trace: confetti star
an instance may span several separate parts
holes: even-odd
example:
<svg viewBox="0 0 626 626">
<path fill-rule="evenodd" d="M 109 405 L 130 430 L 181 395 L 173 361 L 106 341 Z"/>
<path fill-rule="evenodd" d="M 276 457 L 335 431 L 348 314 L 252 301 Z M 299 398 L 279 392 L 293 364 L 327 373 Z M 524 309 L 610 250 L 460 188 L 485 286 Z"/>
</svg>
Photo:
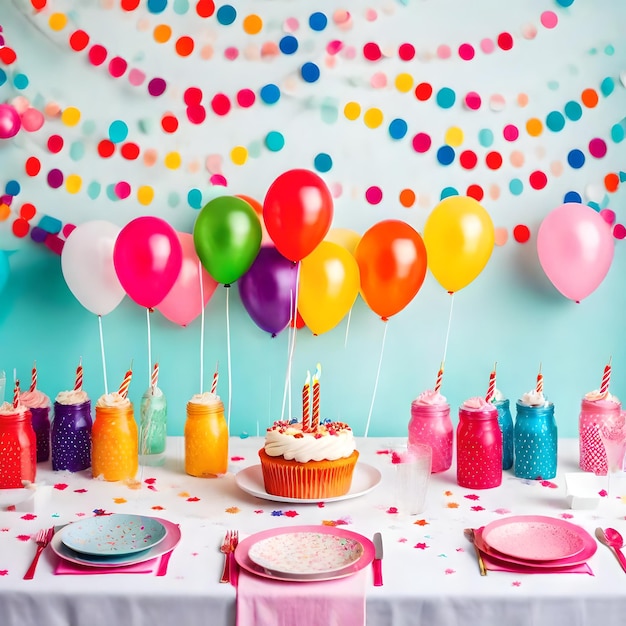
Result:
<svg viewBox="0 0 626 626">
<path fill-rule="evenodd" d="M 415 548 L 423 550 L 429 547 L 426 543 L 420 542 L 421 543 L 417 543 L 414 547 Z"/>
</svg>

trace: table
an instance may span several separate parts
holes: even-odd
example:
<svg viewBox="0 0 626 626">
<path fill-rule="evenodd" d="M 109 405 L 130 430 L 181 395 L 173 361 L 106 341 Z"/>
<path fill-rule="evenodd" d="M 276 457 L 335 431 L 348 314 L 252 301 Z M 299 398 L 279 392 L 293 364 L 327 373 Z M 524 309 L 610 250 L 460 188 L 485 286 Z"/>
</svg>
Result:
<svg viewBox="0 0 626 626">
<path fill-rule="evenodd" d="M 367 626 L 391 626 L 479 624 L 483 626 L 546 626 L 556 624 L 621 626 L 626 614 L 626 576 L 607 547 L 601 545 L 589 562 L 595 574 L 557 574 L 523 575 L 506 572 L 490 572 L 487 577 L 479 576 L 475 555 L 463 532 L 464 527 L 477 527 L 510 514 L 538 514 L 564 517 L 593 533 L 595 527 L 611 525 L 626 533 L 626 500 L 602 498 L 596 510 L 570 510 L 565 501 L 564 473 L 577 471 L 578 447 L 576 439 L 560 440 L 558 477 L 545 482 L 520 480 L 507 471 L 499 488 L 475 492 L 456 485 L 454 464 L 447 472 L 432 476 L 425 514 L 407 518 L 392 512 L 392 464 L 384 451 L 399 440 L 380 438 L 359 439 L 360 462 L 380 469 L 383 481 L 367 495 L 321 505 L 283 503 L 262 499 L 242 491 L 235 482 L 235 473 L 257 462 L 262 438 L 231 439 L 229 474 L 212 480 L 188 477 L 183 470 L 183 438 L 169 438 L 163 466 L 141 465 L 135 486 L 91 479 L 90 473 L 53 472 L 48 464 L 39 464 L 34 501 L 21 507 L 35 510 L 0 511 L 0 625 L 5 626 L 102 626 L 107 625 L 160 626 L 204 624 L 233 626 L 235 618 L 235 588 L 218 582 L 223 557 L 217 549 L 226 529 L 238 528 L 242 536 L 268 528 L 307 524 L 337 523 L 369 537 L 381 530 L 385 545 L 384 587 L 367 586 Z M 183 538 L 174 552 L 166 576 L 138 575 L 53 576 L 54 554 L 44 551 L 34 581 L 22 580 L 36 547 L 28 538 L 41 527 L 64 524 L 95 511 L 152 514 L 180 523 Z"/>
</svg>

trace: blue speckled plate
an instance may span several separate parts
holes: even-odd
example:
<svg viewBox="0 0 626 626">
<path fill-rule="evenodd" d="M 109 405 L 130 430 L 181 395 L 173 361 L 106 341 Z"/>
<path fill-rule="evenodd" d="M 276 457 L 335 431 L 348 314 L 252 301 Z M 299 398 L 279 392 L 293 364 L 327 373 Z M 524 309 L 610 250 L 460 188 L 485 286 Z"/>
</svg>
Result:
<svg viewBox="0 0 626 626">
<path fill-rule="evenodd" d="M 161 542 L 166 537 L 167 531 L 163 524 L 154 518 L 139 515 L 123 514 L 108 515 L 98 516 L 75 522 L 65 528 L 61 540 L 64 545 L 78 553 L 100 556 L 113 556 L 128 555 L 149 549 Z"/>
</svg>

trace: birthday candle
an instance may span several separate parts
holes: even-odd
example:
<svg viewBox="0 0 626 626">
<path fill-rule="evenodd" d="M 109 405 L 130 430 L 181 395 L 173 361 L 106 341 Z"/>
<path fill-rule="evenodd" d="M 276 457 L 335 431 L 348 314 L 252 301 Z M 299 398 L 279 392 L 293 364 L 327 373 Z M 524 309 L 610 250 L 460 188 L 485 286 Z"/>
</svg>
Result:
<svg viewBox="0 0 626 626">
<path fill-rule="evenodd" d="M 485 399 L 487 402 L 491 402 L 494 396 L 496 387 L 496 365 L 494 362 L 494 367 L 490 374 L 488 388 L 487 393 Z"/>
<path fill-rule="evenodd" d="M 35 390 L 37 386 L 37 373 L 36 362 L 34 362 L 33 367 L 31 371 L 31 381 L 30 390 L 31 392 L 35 391 Z"/>
<path fill-rule="evenodd" d="M 600 393 L 604 399 L 608 395 L 611 373 L 611 362 L 610 359 L 604 369 L 600 389 Z"/>
<path fill-rule="evenodd" d="M 543 376 L 541 372 L 541 363 L 540 365 L 539 372 L 538 372 L 536 384 L 536 389 L 537 393 L 543 393 Z"/>
<path fill-rule="evenodd" d="M 309 432 L 310 428 L 310 373 L 307 369 L 307 375 L 302 391 L 302 432 Z"/>
<path fill-rule="evenodd" d="M 19 380 L 16 379 L 14 387 L 13 404 L 13 408 L 17 408 L 19 404 L 20 386 Z"/>
<path fill-rule="evenodd" d="M 82 389 L 83 379 L 83 373 L 82 360 L 81 358 L 77 367 L 76 372 L 74 390 L 80 390 Z"/>
<path fill-rule="evenodd" d="M 437 375 L 437 377 L 434 389 L 435 392 L 439 392 L 442 384 L 442 380 L 444 371 L 444 362 L 442 361 L 439 369 Z"/>
<path fill-rule="evenodd" d="M 157 386 L 158 382 L 159 368 L 159 364 L 155 362 L 151 376 L 151 387 L 153 391 Z"/>
<path fill-rule="evenodd" d="M 118 392 L 123 398 L 127 398 L 129 388 L 132 377 L 132 371 L 130 368 L 126 373 L 122 382 L 119 388 Z"/>
<path fill-rule="evenodd" d="M 320 420 L 320 387 L 319 380 L 321 376 L 321 366 L 318 362 L 316 371 L 313 377 L 313 392 L 312 409 L 311 432 L 317 432 Z"/>
</svg>

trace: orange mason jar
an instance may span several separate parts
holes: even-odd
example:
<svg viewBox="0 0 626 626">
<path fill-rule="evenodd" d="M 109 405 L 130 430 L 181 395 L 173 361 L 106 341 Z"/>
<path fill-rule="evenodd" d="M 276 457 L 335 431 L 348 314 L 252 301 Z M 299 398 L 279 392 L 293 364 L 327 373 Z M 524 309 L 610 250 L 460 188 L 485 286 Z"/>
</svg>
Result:
<svg viewBox="0 0 626 626">
<path fill-rule="evenodd" d="M 133 405 L 129 401 L 127 406 L 100 406 L 97 402 L 95 410 L 95 419 L 92 429 L 92 474 L 94 478 L 102 477 L 105 481 L 116 481 L 134 479 L 138 469 L 138 430 L 134 417 Z"/>
<path fill-rule="evenodd" d="M 228 461 L 228 427 L 224 415 L 224 409 L 222 401 L 215 394 L 201 394 L 193 397 L 187 404 L 187 417 L 184 430 L 185 446 L 185 470 L 188 475 L 199 477 L 214 477 L 227 473 Z M 208 395 L 214 396 L 207 400 Z"/>
</svg>

